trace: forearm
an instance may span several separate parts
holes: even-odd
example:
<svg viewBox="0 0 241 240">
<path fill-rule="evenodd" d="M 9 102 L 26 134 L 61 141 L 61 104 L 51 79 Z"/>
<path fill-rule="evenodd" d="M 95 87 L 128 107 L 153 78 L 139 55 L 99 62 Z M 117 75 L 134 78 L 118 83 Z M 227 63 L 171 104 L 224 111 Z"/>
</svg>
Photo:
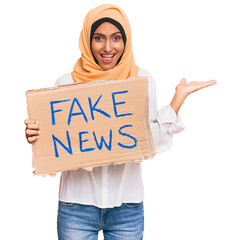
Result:
<svg viewBox="0 0 241 240">
<path fill-rule="evenodd" d="M 185 100 L 185 97 L 183 95 L 176 91 L 175 95 L 174 95 L 172 100 L 170 104 L 170 105 L 175 112 L 177 115 L 181 107 Z"/>
</svg>

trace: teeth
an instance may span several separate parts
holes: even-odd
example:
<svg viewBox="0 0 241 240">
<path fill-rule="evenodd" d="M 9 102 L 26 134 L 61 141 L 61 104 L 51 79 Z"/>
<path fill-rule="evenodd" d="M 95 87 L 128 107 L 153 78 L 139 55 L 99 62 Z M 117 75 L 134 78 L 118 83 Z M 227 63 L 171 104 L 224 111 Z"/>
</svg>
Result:
<svg viewBox="0 0 241 240">
<path fill-rule="evenodd" d="M 115 55 L 114 54 L 112 55 L 102 55 L 102 57 L 107 58 L 111 58 Z"/>
</svg>

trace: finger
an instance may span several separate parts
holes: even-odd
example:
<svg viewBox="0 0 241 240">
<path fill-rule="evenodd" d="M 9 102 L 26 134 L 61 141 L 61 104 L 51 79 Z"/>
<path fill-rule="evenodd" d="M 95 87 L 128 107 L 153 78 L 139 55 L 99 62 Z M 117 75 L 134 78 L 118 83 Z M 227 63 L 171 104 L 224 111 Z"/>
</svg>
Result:
<svg viewBox="0 0 241 240">
<path fill-rule="evenodd" d="M 185 84 L 186 83 L 186 79 L 184 77 L 180 82 L 180 84 Z"/>
<path fill-rule="evenodd" d="M 209 80 L 211 81 L 207 81 L 212 85 L 213 85 L 217 83 L 217 81 L 215 80 Z"/>
<path fill-rule="evenodd" d="M 40 133 L 40 131 L 36 130 L 26 129 L 26 132 L 27 136 L 30 136 L 28 137 L 33 136 L 38 136 Z"/>
<path fill-rule="evenodd" d="M 38 138 L 38 136 L 31 136 L 33 137 L 28 137 L 27 139 L 29 143 L 31 143 L 35 142 Z"/>
<path fill-rule="evenodd" d="M 35 130 L 33 129 L 38 130 L 39 129 L 39 125 L 37 124 L 27 124 L 27 129 L 30 129 Z"/>
<path fill-rule="evenodd" d="M 201 88 L 203 88 L 216 84 L 216 80 L 211 80 L 209 81 L 203 82 L 199 82 Z"/>
<path fill-rule="evenodd" d="M 31 119 L 27 119 L 23 122 L 27 125 L 28 124 L 33 124 L 37 123 L 35 120 Z"/>
</svg>

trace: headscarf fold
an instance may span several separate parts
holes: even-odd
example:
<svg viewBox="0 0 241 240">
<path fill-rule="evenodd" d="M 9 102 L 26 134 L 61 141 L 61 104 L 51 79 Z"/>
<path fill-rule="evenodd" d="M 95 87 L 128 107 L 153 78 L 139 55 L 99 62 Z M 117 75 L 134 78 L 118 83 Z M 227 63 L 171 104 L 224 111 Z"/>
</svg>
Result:
<svg viewBox="0 0 241 240">
<path fill-rule="evenodd" d="M 136 77 L 138 73 L 139 67 L 136 66 L 134 59 L 131 42 L 131 30 L 129 22 L 127 17 L 123 11 L 118 7 L 114 5 L 110 4 L 103 4 L 91 10 L 86 16 L 84 20 L 83 27 L 80 35 L 79 42 L 79 47 L 81 52 L 81 56 L 74 66 L 74 69 L 71 74 L 75 82 L 91 82 L 97 80 L 111 79 L 116 80 L 126 79 L 130 77 Z M 91 30 L 92 24 L 103 18 L 109 18 L 113 19 L 121 24 L 123 28 L 126 35 L 126 42 L 125 49 L 120 61 L 113 69 L 107 70 L 103 70 L 96 62 L 92 54 L 91 49 L 90 42 Z"/>
</svg>

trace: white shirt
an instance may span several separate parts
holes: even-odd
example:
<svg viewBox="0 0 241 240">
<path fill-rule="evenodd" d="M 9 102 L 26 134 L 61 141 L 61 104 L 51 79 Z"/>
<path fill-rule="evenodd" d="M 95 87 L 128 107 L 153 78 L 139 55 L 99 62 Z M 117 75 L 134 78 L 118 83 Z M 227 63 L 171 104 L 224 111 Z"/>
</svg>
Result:
<svg viewBox="0 0 241 240">
<path fill-rule="evenodd" d="M 120 206 L 123 202 L 132 202 L 137 203 L 143 201 L 144 197 L 144 191 L 143 187 L 141 163 L 129 162 L 130 163 L 117 164 L 113 164 L 101 167 L 96 167 L 91 171 L 81 169 L 63 172 L 60 179 L 59 200 L 66 202 L 72 202 L 81 204 L 94 205 L 101 208 L 108 208 L 116 206 Z M 172 135 L 181 131 L 185 128 L 180 116 L 175 113 L 173 109 L 169 105 L 162 108 L 158 112 L 156 100 L 156 83 L 148 72 L 142 69 L 140 69 L 137 76 L 146 76 L 148 80 L 149 108 L 149 122 L 153 137 L 156 153 L 159 153 L 170 149 L 172 142 Z M 55 87 L 62 85 L 74 83 L 71 73 L 64 75 L 57 80 Z"/>
</svg>

